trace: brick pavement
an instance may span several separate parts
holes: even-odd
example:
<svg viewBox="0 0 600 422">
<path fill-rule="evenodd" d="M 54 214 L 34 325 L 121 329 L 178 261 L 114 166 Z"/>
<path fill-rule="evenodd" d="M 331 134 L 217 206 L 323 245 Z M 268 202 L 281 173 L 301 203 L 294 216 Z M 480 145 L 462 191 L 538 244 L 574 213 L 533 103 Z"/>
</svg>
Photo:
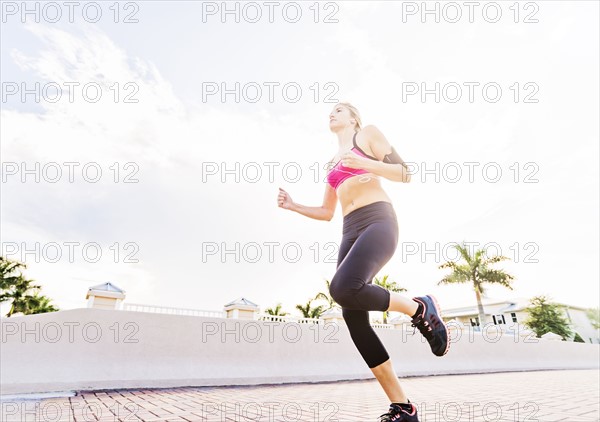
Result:
<svg viewBox="0 0 600 422">
<path fill-rule="evenodd" d="M 2 403 L 2 421 L 142 421 L 146 422 L 169 421 L 292 421 L 315 422 L 319 421 L 362 422 L 377 421 L 378 416 L 387 411 L 388 399 L 375 379 L 355 381 L 228 387 L 190 387 L 182 388 L 79 391 L 76 396 L 35 401 Z M 401 382 L 410 399 L 418 406 L 421 422 L 541 421 L 600 422 L 599 370 L 560 370 L 436 376 L 402 378 Z"/>
</svg>

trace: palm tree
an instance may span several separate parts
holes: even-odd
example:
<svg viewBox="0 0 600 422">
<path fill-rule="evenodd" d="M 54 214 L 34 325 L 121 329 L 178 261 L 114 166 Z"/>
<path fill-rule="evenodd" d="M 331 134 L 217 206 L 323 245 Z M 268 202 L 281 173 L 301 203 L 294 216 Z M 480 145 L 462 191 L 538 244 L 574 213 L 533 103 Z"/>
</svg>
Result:
<svg viewBox="0 0 600 422">
<path fill-rule="evenodd" d="M 324 306 L 322 305 L 317 306 L 313 308 L 311 305 L 314 299 L 309 299 L 309 301 L 304 306 L 300 304 L 296 305 L 296 309 L 300 310 L 303 315 L 304 318 L 318 318 L 324 310 Z"/>
<path fill-rule="evenodd" d="M 326 291 L 317 293 L 317 294 L 313 300 L 325 299 L 324 300 L 328 303 L 328 307 L 324 310 L 327 310 L 332 309 L 335 305 L 336 307 L 336 303 L 329 293 L 330 291 L 330 281 L 326 279 L 325 281 L 326 285 Z"/>
<path fill-rule="evenodd" d="M 26 268 L 26 264 L 20 262 L 8 260 L 1 256 L 0 257 L 0 290 L 6 290 L 17 282 L 18 275 L 12 273 L 18 270 Z"/>
<path fill-rule="evenodd" d="M 14 273 L 18 270 L 27 268 L 26 264 L 20 262 L 8 260 L 0 256 L 0 303 L 12 299 L 11 307 L 7 315 L 9 317 L 16 313 L 22 313 L 25 315 L 58 311 L 59 309 L 50 304 L 50 298 L 39 294 L 41 286 L 34 284 L 34 280 L 27 280 L 20 271 L 18 275 Z"/>
<path fill-rule="evenodd" d="M 473 256 L 470 255 L 464 240 L 462 245 L 454 245 L 455 249 L 459 251 L 466 264 L 458 264 L 452 261 L 448 261 L 438 267 L 441 269 L 450 268 L 452 272 L 444 277 L 438 284 L 467 283 L 472 283 L 475 292 L 477 303 L 479 316 L 480 326 L 483 327 L 485 322 L 484 310 L 481 301 L 481 296 L 484 292 L 483 283 L 498 284 L 512 290 L 511 282 L 515 277 L 501 270 L 496 270 L 488 267 L 491 265 L 510 258 L 503 256 L 496 256 L 489 258 L 484 256 L 485 250 L 482 249 L 476 250 Z"/>
<path fill-rule="evenodd" d="M 25 315 L 52 312 L 58 311 L 59 309 L 50 303 L 51 299 L 44 295 L 40 295 L 39 291 L 37 291 L 32 295 L 28 295 L 18 302 L 13 302 L 13 307 L 9 316 L 14 313 L 21 312 Z"/>
<path fill-rule="evenodd" d="M 590 308 L 586 310 L 586 314 L 591 324 L 594 328 L 595 330 L 600 329 L 600 309 L 598 308 Z"/>
<path fill-rule="evenodd" d="M 381 280 L 377 277 L 374 278 L 374 284 L 378 285 L 391 292 L 405 292 L 408 290 L 400 286 L 395 282 L 392 281 L 388 282 L 388 275 L 385 275 Z M 387 324 L 388 311 L 383 311 L 383 324 Z"/>
<path fill-rule="evenodd" d="M 545 296 L 534 296 L 530 301 L 530 307 L 526 309 L 529 315 L 526 321 L 524 321 L 524 325 L 535 333 L 538 338 L 547 333 L 552 332 L 561 336 L 563 340 L 569 338 L 574 334 L 564 314 L 564 306 L 559 304 L 553 303 Z"/>
<path fill-rule="evenodd" d="M 34 313 L 36 303 L 39 303 L 39 300 L 34 298 L 29 291 L 41 289 L 40 286 L 30 284 L 35 280 L 28 280 L 21 274 L 15 277 L 15 282 L 7 288 L 3 290 L 1 295 L 0 293 L 0 302 L 3 302 L 12 299 L 11 307 L 7 315 L 8 318 L 14 313 L 21 312 L 25 315 L 32 313 Z"/>
<path fill-rule="evenodd" d="M 35 313 L 40 313 L 55 312 L 60 310 L 59 308 L 51 304 L 51 299 L 44 295 L 40 295 L 36 292 L 33 297 L 36 302 L 35 305 Z"/>
<path fill-rule="evenodd" d="M 281 307 L 282 307 L 281 303 L 278 303 L 275 308 L 267 308 L 265 311 L 265 313 L 270 315 L 277 316 L 285 316 L 289 314 L 286 312 L 282 312 Z"/>
</svg>

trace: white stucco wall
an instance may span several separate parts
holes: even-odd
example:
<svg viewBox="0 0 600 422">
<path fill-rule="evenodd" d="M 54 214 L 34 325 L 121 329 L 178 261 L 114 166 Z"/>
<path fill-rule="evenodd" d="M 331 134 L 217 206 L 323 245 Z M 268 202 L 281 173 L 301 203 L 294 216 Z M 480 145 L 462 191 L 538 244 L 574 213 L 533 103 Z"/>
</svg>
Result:
<svg viewBox="0 0 600 422">
<path fill-rule="evenodd" d="M 1 319 L 0 381 L 3 394 L 11 394 L 86 389 L 229 385 L 247 385 L 265 383 L 310 382 L 350 379 L 374 378 L 352 342 L 345 325 L 318 325 L 171 315 L 126 311 L 83 308 L 50 313 Z M 458 341 L 452 343 L 449 353 L 442 358 L 434 356 L 418 331 L 415 336 L 402 330 L 376 329 L 389 353 L 399 376 L 547 369 L 598 368 L 599 345 L 534 339 L 527 343 L 521 337 L 504 337 L 494 343 L 492 333 L 487 339 L 479 335 L 464 333 Z"/>
</svg>

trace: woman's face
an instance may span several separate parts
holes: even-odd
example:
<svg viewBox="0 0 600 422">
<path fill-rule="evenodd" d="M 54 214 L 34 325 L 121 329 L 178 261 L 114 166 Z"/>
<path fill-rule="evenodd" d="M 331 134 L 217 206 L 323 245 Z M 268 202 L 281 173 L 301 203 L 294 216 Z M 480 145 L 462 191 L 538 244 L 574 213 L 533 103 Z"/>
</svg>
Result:
<svg viewBox="0 0 600 422">
<path fill-rule="evenodd" d="M 336 105 L 330 113 L 329 118 L 330 119 L 329 124 L 330 130 L 335 131 L 342 129 L 348 126 L 354 127 L 353 119 L 350 113 L 349 109 L 341 105 Z"/>
</svg>

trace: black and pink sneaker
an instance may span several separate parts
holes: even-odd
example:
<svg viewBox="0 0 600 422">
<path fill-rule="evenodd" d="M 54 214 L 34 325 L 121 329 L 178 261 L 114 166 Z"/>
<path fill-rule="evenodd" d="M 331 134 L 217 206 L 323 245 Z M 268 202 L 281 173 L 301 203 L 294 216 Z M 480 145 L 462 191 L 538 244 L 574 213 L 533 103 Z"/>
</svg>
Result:
<svg viewBox="0 0 600 422">
<path fill-rule="evenodd" d="M 437 356 L 442 356 L 446 354 L 449 348 L 450 344 L 448 340 L 448 328 L 439 315 L 440 311 L 436 299 L 431 295 L 425 295 L 427 296 L 415 297 L 412 300 L 416 301 L 419 305 L 418 312 L 413 316 L 411 326 L 416 327 L 427 340 L 433 353 Z"/>
<path fill-rule="evenodd" d="M 394 403 L 390 404 L 390 407 L 388 412 L 379 416 L 378 422 L 419 422 L 417 411 L 416 407 L 408 399 L 408 403 Z"/>
</svg>

